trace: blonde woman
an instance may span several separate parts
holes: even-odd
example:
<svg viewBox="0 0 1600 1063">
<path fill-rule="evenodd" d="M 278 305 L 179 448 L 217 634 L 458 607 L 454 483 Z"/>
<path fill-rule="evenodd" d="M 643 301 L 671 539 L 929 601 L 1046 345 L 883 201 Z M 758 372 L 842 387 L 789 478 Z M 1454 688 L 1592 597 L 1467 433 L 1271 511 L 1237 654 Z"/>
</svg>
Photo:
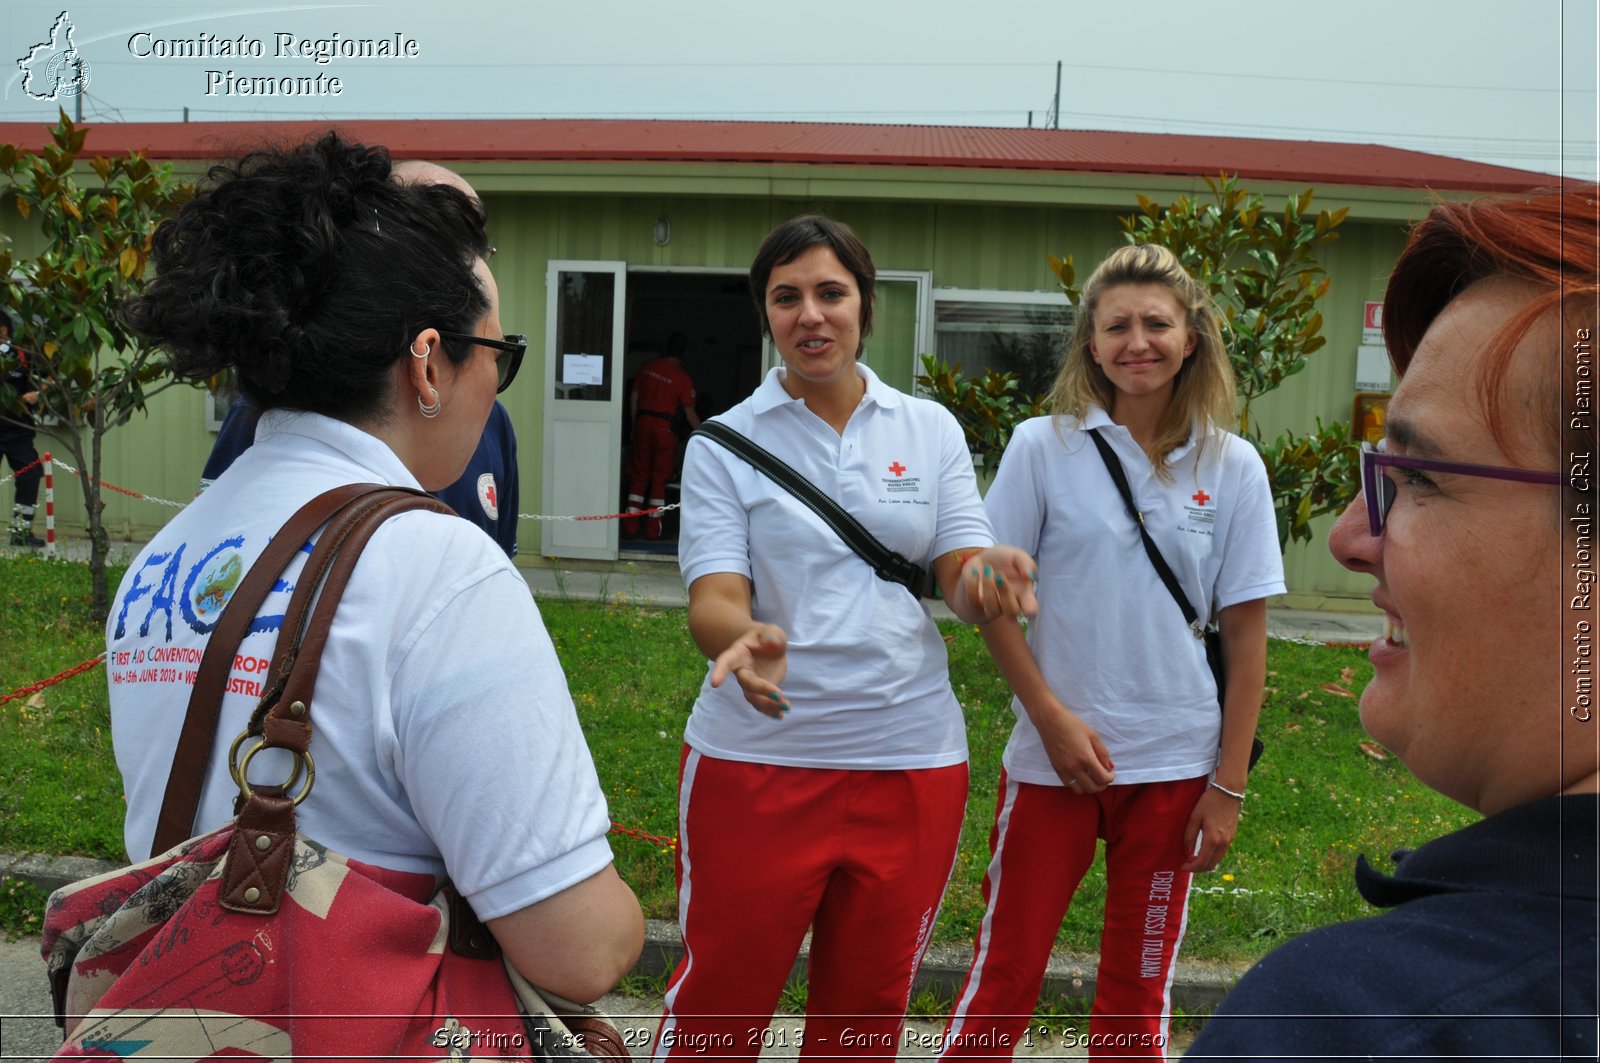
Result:
<svg viewBox="0 0 1600 1063">
<path fill-rule="evenodd" d="M 1038 563 L 1040 612 L 1027 634 L 1007 615 L 983 626 L 986 642 L 1014 691 L 1017 722 L 1006 750 L 974 959 L 947 1032 L 946 1058 L 1011 1056 L 1032 1013 L 1061 921 L 1103 838 L 1107 873 L 1107 902 L 1090 1030 L 1093 1055 L 1161 1056 L 1166 1041 L 1172 971 L 1186 921 L 1190 877 L 1216 867 L 1235 837 L 1264 682 L 1266 597 L 1284 590 L 1272 502 L 1263 463 L 1251 445 L 1225 429 L 1234 423 L 1234 380 L 1209 296 L 1165 248 L 1141 244 L 1115 250 L 1088 279 L 1067 357 L 1053 390 L 1054 415 L 1026 421 L 1014 434 L 985 502 L 998 539 L 1026 549 Z M 1203 648 L 1158 574 L 1091 431 L 1099 434 L 1123 468 L 1145 525 L 1199 617 L 1219 623 L 1228 678 L 1224 713 Z"/>
</svg>

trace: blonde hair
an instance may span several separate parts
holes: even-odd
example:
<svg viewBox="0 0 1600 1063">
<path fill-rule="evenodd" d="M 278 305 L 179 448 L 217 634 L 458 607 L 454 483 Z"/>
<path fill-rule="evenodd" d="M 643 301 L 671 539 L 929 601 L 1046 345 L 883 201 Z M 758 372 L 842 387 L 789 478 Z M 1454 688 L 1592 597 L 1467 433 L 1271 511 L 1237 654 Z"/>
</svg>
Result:
<svg viewBox="0 0 1600 1063">
<path fill-rule="evenodd" d="M 1117 389 L 1091 355 L 1090 346 L 1095 330 L 1095 315 L 1100 299 L 1108 289 L 1126 285 L 1159 284 L 1171 292 L 1185 311 L 1187 328 L 1196 339 L 1194 353 L 1185 360 L 1176 377 L 1171 400 L 1158 425 L 1156 436 L 1149 448 L 1149 458 L 1161 479 L 1171 481 L 1165 458 L 1188 439 L 1195 419 L 1208 419 L 1217 430 L 1230 430 L 1237 420 L 1235 378 L 1221 334 L 1216 307 L 1204 286 L 1191 277 L 1171 251 L 1154 244 L 1135 244 L 1116 249 L 1102 261 L 1085 283 L 1065 358 L 1050 395 L 1053 414 L 1083 418 L 1091 405 L 1097 405 L 1114 414 Z"/>
</svg>

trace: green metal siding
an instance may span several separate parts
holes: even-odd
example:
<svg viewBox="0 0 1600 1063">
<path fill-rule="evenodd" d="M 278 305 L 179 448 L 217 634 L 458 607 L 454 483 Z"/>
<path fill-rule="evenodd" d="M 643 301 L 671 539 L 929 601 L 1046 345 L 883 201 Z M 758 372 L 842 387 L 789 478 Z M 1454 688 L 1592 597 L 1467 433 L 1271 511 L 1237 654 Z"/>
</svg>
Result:
<svg viewBox="0 0 1600 1063">
<path fill-rule="evenodd" d="M 151 399 L 147 414 L 135 414 L 131 422 L 108 433 L 104 438 L 102 479 L 107 484 L 178 504 L 193 498 L 214 434 L 205 429 L 205 391 L 179 385 Z M 135 498 L 113 489 L 102 492 L 105 524 L 113 542 L 141 543 L 175 513 L 175 507 Z M 87 522 L 81 486 L 77 478 L 58 466 L 53 474 L 57 532 L 79 535 Z M 41 454 L 48 451 L 69 464 L 77 464 L 66 449 L 43 430 L 34 441 Z M 10 484 L 0 489 L 0 503 L 8 513 L 14 490 Z M 42 488 L 35 532 L 42 535 L 44 513 Z"/>
<path fill-rule="evenodd" d="M 1407 228 L 1399 222 L 1341 225 L 1341 238 L 1330 245 L 1320 257 L 1333 281 L 1322 305 L 1326 345 L 1310 357 L 1306 369 L 1257 402 L 1252 411 L 1268 441 L 1288 428 L 1302 435 L 1313 429 L 1318 416 L 1326 423 L 1350 420 L 1355 389 L 1356 351 L 1361 342 L 1364 302 L 1382 299 L 1390 271 L 1404 246 Z M 1313 540 L 1291 546 L 1285 554 L 1286 583 L 1299 604 L 1315 607 L 1324 598 L 1365 598 L 1371 590 L 1371 579 L 1342 568 L 1328 552 L 1326 534 L 1334 518 L 1319 520 Z M 1337 205 L 1330 198 L 1322 206 Z"/>
</svg>

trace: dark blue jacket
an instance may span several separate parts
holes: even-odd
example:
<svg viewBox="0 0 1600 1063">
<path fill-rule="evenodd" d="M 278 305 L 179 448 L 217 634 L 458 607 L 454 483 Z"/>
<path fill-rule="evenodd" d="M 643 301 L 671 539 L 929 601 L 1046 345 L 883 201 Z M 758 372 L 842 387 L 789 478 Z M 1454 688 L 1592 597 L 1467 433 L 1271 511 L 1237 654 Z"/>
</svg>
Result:
<svg viewBox="0 0 1600 1063">
<path fill-rule="evenodd" d="M 13 423 L 7 420 L 0 420 L 0 436 L 28 439 L 34 435 L 34 417 L 31 409 L 21 402 L 20 396 L 37 388 L 29 370 L 29 354 L 9 341 L 3 341 L 4 350 L 0 350 L 0 365 L 5 366 L 4 381 L 16 397 L 16 401 L 4 410 L 5 415 L 20 423 Z"/>
<path fill-rule="evenodd" d="M 434 493 L 437 498 L 451 506 L 460 515 L 484 528 L 499 544 L 509 557 L 516 557 L 518 489 L 517 444 L 509 415 L 498 399 L 493 406 L 478 445 L 462 476 L 452 485 Z"/>
<path fill-rule="evenodd" d="M 1596 1058 L 1597 998 L 1597 871 L 1600 795 L 1550 797 L 1505 811 L 1398 857 L 1397 873 L 1389 878 L 1358 859 L 1356 885 L 1365 899 L 1392 912 L 1312 931 L 1278 948 L 1248 972 L 1207 1023 L 1184 1059 L 1540 1058 Z"/>
<path fill-rule="evenodd" d="M 515 434 L 507 411 L 497 399 L 494 404 L 477 447 L 462 476 L 455 483 L 433 494 L 463 517 L 475 523 L 493 537 L 509 557 L 515 558 L 517 547 L 518 472 Z M 230 406 L 201 476 L 200 491 L 218 478 L 253 442 L 260 413 L 242 396 Z"/>
</svg>

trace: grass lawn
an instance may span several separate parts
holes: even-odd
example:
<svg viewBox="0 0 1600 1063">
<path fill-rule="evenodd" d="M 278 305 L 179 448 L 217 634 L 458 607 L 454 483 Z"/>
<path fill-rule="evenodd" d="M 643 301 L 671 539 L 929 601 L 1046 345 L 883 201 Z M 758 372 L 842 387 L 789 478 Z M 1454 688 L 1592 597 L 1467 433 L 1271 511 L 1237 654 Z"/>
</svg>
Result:
<svg viewBox="0 0 1600 1063">
<path fill-rule="evenodd" d="M 1363 651 L 1275 642 L 1269 646 L 1269 693 L 1261 730 L 1268 752 L 1253 774 L 1238 839 L 1221 869 L 1196 881 L 1183 955 L 1194 960 L 1253 959 L 1288 935 L 1366 911 L 1351 885 L 1350 869 L 1358 852 L 1385 868 L 1389 851 L 1416 845 L 1477 817 L 1417 784 L 1400 764 L 1367 741 L 1356 716 L 1356 698 L 1371 672 Z M 560 655 L 616 823 L 636 831 L 670 838 L 675 832 L 677 771 L 683 726 L 706 667 L 687 634 L 682 610 L 546 600 L 539 605 Z M 37 694 L 0 703 L 0 850 L 72 853 L 121 860 L 122 792 L 110 745 L 104 673 L 97 668 Z M 949 944 L 969 941 L 981 915 L 980 890 L 1001 754 L 1012 723 L 1008 691 L 974 629 L 949 624 L 952 682 L 968 716 L 973 782 L 959 860 L 934 940 Z M 89 659 L 102 649 L 102 629 L 87 616 L 88 574 L 83 564 L 0 557 L 0 642 L 9 650 L 0 671 L 0 695 Z M 612 839 L 619 867 L 652 918 L 675 918 L 671 851 L 660 843 L 620 834 Z M 1097 869 L 1087 878 L 1059 936 L 1062 947 L 1089 953 L 1097 947 L 1104 880 Z M 0 918 L 13 921 L 1 896 Z"/>
</svg>

